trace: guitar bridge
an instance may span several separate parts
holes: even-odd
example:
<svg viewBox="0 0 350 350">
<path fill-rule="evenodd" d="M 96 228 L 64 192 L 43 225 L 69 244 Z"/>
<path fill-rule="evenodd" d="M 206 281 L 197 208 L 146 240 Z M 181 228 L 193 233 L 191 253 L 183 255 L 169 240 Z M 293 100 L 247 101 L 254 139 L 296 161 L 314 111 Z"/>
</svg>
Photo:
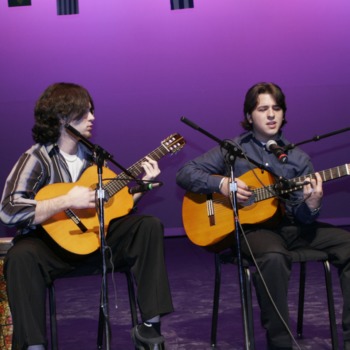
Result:
<svg viewBox="0 0 350 350">
<path fill-rule="evenodd" d="M 212 194 L 208 194 L 210 195 L 207 195 L 207 201 L 206 199 L 207 209 L 207 213 L 209 220 L 209 224 L 210 226 L 214 226 L 216 224 L 215 221 L 215 215 L 214 211 L 213 198 Z"/>
<path fill-rule="evenodd" d="M 83 233 L 87 231 L 87 229 L 85 225 L 83 224 L 79 218 L 71 209 L 67 209 L 65 212 L 68 217 L 76 224 Z"/>
</svg>

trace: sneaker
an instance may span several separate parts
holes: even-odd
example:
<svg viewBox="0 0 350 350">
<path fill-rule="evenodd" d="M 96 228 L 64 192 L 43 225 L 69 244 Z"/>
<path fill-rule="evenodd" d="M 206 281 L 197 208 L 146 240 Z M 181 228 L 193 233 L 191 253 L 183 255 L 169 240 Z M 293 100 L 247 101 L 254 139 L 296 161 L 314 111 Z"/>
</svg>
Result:
<svg viewBox="0 0 350 350">
<path fill-rule="evenodd" d="M 158 334 L 158 332 L 152 327 L 148 327 L 142 324 L 136 326 L 132 329 L 131 334 L 135 347 L 140 350 L 165 350 L 164 341 L 164 337 Z"/>
</svg>

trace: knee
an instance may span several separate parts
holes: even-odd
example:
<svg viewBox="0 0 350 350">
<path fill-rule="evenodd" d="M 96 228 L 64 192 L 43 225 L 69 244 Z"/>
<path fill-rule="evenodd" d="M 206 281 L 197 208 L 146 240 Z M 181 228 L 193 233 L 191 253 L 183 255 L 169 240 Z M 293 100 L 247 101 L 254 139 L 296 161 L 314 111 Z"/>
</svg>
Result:
<svg viewBox="0 0 350 350">
<path fill-rule="evenodd" d="M 151 216 L 147 216 L 143 218 L 143 221 L 142 225 L 145 231 L 147 231 L 150 235 L 158 237 L 163 237 L 164 233 L 164 227 L 161 221 L 156 217 Z"/>
<path fill-rule="evenodd" d="M 286 267 L 290 268 L 291 264 L 291 257 L 285 254 L 278 252 L 269 252 L 264 254 L 260 257 L 257 260 L 260 266 L 263 267 L 267 266 L 273 268 L 277 270 L 281 268 L 282 267 Z"/>
<path fill-rule="evenodd" d="M 14 245 L 7 253 L 5 260 L 5 274 L 7 275 L 9 270 L 12 275 L 17 270 L 22 272 L 25 268 L 29 268 L 35 260 L 35 247 L 29 244 L 29 245 L 19 243 Z"/>
</svg>

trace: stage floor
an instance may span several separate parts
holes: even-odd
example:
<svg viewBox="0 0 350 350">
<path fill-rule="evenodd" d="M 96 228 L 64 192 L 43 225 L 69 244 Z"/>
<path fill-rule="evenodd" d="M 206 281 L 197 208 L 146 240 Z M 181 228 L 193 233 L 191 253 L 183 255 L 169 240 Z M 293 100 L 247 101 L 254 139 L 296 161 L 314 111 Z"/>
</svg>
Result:
<svg viewBox="0 0 350 350">
<path fill-rule="evenodd" d="M 214 280 L 214 255 L 192 244 L 186 237 L 166 238 L 165 239 L 165 253 L 174 304 L 175 312 L 163 318 L 162 331 L 166 339 L 166 350 L 200 350 L 211 349 L 210 340 L 211 320 Z M 80 349 L 89 350 L 97 349 L 96 345 L 101 277 L 97 276 L 61 279 L 56 282 L 58 332 L 60 349 L 67 350 Z M 301 349 L 331 349 L 331 343 L 328 319 L 326 293 L 323 276 L 323 266 L 319 263 L 309 263 L 307 272 L 304 320 L 304 340 L 296 339 Z M 217 349 L 244 350 L 244 342 L 242 318 L 238 280 L 238 269 L 236 265 L 224 265 L 222 269 L 222 278 L 221 299 L 217 337 Z M 115 276 L 115 289 L 110 275 L 109 278 L 109 298 L 111 334 L 111 348 L 124 350 L 133 349 L 130 335 L 131 321 L 125 276 L 117 272 Z M 299 266 L 295 263 L 291 277 L 289 294 L 290 304 L 290 326 L 293 334 L 296 334 L 297 303 Z M 265 334 L 260 325 L 259 310 L 254 291 L 253 298 L 255 325 L 255 345 L 257 350 L 266 349 Z M 338 327 L 339 344 L 341 344 L 341 309 L 342 301 L 336 269 L 333 269 L 333 284 Z"/>
</svg>

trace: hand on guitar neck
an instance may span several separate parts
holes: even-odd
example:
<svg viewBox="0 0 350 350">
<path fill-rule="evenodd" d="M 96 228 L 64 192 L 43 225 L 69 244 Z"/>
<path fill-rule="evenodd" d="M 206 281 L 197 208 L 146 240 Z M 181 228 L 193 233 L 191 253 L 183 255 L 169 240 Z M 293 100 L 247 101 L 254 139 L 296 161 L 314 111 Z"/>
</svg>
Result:
<svg viewBox="0 0 350 350">
<path fill-rule="evenodd" d="M 315 173 L 313 178 L 306 178 L 305 184 L 303 188 L 303 194 L 305 202 L 311 211 L 313 211 L 321 207 L 321 203 L 323 196 L 323 183 L 321 175 L 319 173 Z"/>
<path fill-rule="evenodd" d="M 142 180 L 146 182 L 149 181 L 153 181 L 160 173 L 161 172 L 158 165 L 158 162 L 147 156 L 146 156 L 144 161 L 142 162 L 141 163 L 141 167 L 145 170 L 145 174 L 142 178 Z M 135 203 L 139 201 L 139 200 L 145 192 L 137 192 L 133 194 L 133 198 Z"/>
</svg>

